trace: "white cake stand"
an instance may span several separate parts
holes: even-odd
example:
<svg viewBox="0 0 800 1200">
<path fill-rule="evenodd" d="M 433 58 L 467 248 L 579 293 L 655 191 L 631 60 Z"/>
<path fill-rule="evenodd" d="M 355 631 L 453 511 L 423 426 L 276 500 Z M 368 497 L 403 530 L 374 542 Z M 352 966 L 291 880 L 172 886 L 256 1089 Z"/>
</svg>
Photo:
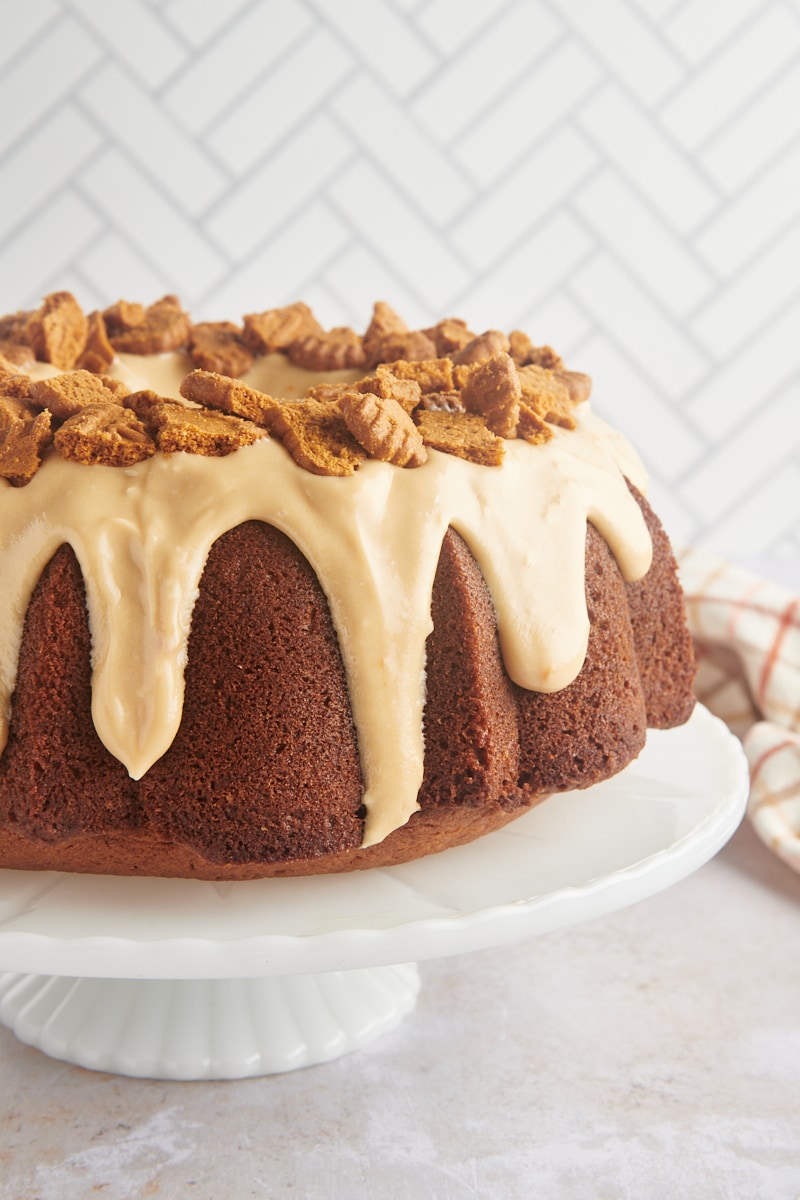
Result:
<svg viewBox="0 0 800 1200">
<path fill-rule="evenodd" d="M 556 796 L 502 830 L 472 844 L 394 868 L 325 877 L 216 884 L 198 881 L 99 877 L 0 870 L 0 1020 L 22 1040 L 56 1058 L 124 1075 L 176 1079 L 221 1079 L 276 1073 L 324 1061 L 359 1048 L 395 1026 L 414 1006 L 420 982 L 414 960 L 466 952 L 530 937 L 618 909 L 666 888 L 708 861 L 732 835 L 742 816 L 748 791 L 747 766 L 738 743 L 721 722 L 700 707 L 686 727 L 650 736 L 641 757 L 616 778 L 585 791 Z"/>
</svg>

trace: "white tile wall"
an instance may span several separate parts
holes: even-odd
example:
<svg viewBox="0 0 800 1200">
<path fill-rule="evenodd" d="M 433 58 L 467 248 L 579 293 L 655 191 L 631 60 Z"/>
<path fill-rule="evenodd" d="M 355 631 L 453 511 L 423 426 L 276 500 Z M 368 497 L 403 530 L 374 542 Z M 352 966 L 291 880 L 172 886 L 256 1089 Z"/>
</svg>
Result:
<svg viewBox="0 0 800 1200">
<path fill-rule="evenodd" d="M 387 298 L 414 324 L 451 312 L 481 327 L 521 325 L 596 377 L 596 406 L 631 432 L 650 467 L 654 498 L 673 533 L 739 557 L 800 556 L 800 3 L 794 0 L 416 0 L 30 0 L 5 7 L 0 69 L 0 310 L 34 305 L 47 290 L 70 286 L 87 306 L 178 291 L 197 316 L 230 316 L 303 296 L 327 323 L 365 324 L 374 297 Z"/>
</svg>

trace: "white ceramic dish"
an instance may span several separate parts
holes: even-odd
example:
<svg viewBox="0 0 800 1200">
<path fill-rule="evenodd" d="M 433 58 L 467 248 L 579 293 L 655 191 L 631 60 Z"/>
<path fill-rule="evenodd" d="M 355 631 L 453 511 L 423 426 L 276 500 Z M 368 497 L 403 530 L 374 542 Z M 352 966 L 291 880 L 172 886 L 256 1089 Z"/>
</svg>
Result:
<svg viewBox="0 0 800 1200">
<path fill-rule="evenodd" d="M 687 725 L 675 731 L 650 733 L 645 751 L 621 775 L 588 790 L 555 797 L 500 831 L 472 844 L 394 868 L 327 877 L 218 884 L 183 880 L 130 879 L 12 871 L 0 871 L 0 1022 L 47 1053 L 97 1069 L 168 1078 L 227 1078 L 291 1069 L 356 1049 L 396 1024 L 413 1006 L 419 985 L 414 960 L 465 952 L 540 934 L 626 906 L 669 886 L 706 862 L 732 835 L 744 812 L 748 789 L 747 766 L 739 744 L 718 719 L 699 707 Z"/>
</svg>

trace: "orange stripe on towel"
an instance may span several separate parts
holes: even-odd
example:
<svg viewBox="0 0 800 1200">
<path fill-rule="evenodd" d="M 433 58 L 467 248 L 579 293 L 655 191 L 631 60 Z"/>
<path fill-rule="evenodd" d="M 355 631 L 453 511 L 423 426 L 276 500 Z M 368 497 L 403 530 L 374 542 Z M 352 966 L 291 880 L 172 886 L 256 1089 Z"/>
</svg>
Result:
<svg viewBox="0 0 800 1200">
<path fill-rule="evenodd" d="M 772 672 L 779 656 L 780 648 L 788 630 L 794 622 L 795 614 L 800 606 L 800 598 L 794 598 L 781 615 L 778 631 L 767 654 L 762 670 L 757 691 L 757 700 L 763 711 L 763 702 Z"/>
<path fill-rule="evenodd" d="M 751 778 L 751 788 L 754 786 L 756 779 L 764 765 L 771 757 L 783 750 L 796 748 L 796 742 L 790 739 L 787 739 L 772 746 L 761 754 L 754 764 L 752 764 L 750 772 Z"/>
</svg>

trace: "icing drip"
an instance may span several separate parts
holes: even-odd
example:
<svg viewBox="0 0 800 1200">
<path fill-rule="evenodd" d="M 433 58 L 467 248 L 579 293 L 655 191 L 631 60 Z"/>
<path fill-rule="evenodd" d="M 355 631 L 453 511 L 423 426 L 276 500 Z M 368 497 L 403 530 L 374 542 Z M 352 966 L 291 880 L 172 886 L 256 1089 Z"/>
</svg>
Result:
<svg viewBox="0 0 800 1200">
<path fill-rule="evenodd" d="M 547 692 L 562 689 L 576 677 L 584 659 L 589 628 L 584 589 L 585 525 L 591 520 L 607 540 L 626 580 L 640 578 L 649 568 L 652 546 L 638 506 L 629 493 L 624 476 L 644 490 L 644 470 L 630 446 L 582 405 L 576 431 L 557 430 L 545 446 L 507 441 L 503 468 L 485 468 L 433 450 L 426 465 L 409 471 L 368 460 L 352 478 L 318 477 L 296 466 L 279 442 L 267 438 L 222 459 L 159 454 L 130 468 L 86 467 L 51 457 L 26 488 L 2 488 L 0 548 L 0 736 L 5 744 L 24 614 L 37 579 L 59 545 L 71 543 L 85 578 L 93 648 L 93 718 L 99 737 L 137 779 L 168 749 L 180 725 L 187 644 L 194 602 L 209 548 L 222 533 L 249 519 L 263 520 L 287 534 L 311 562 L 329 602 L 343 657 L 364 773 L 367 816 L 364 845 L 376 844 L 411 816 L 422 779 L 425 642 L 431 630 L 430 598 L 442 540 L 449 525 L 465 539 L 482 570 L 494 600 L 504 661 L 511 678 L 528 689 Z M 112 371 L 131 385 L 175 395 L 187 363 L 178 355 L 149 359 L 120 356 Z M 253 383 L 272 393 L 299 394 L 317 377 L 288 368 L 280 355 L 260 361 Z"/>
</svg>

